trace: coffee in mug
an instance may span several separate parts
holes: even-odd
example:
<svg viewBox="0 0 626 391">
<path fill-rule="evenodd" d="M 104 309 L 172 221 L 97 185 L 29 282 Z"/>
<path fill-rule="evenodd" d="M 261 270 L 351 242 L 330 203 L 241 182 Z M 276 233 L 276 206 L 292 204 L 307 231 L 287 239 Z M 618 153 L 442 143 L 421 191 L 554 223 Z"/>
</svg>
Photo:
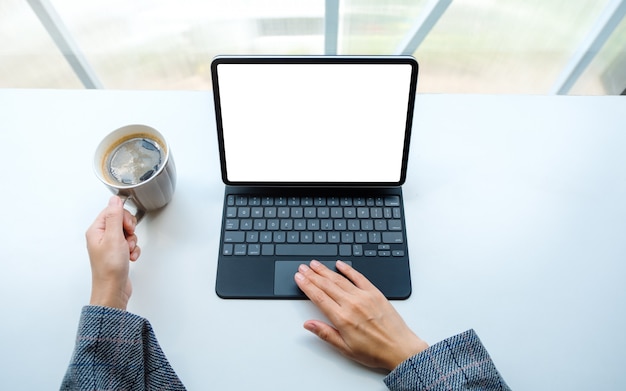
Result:
<svg viewBox="0 0 626 391">
<path fill-rule="evenodd" d="M 115 130 L 103 139 L 97 148 L 94 160 L 94 170 L 99 179 L 114 193 L 134 204 L 137 210 L 136 216 L 139 221 L 145 212 L 158 209 L 166 205 L 171 199 L 175 190 L 176 176 L 175 164 L 169 146 L 162 135 L 153 128 L 145 125 L 130 125 Z"/>
</svg>

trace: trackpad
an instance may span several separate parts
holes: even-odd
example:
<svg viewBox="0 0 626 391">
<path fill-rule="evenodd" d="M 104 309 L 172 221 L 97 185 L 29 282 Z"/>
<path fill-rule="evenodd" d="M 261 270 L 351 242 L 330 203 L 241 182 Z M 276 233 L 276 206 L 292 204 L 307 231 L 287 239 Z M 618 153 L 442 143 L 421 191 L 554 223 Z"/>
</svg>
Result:
<svg viewBox="0 0 626 391">
<path fill-rule="evenodd" d="M 279 296 L 303 296 L 303 294 L 294 281 L 294 276 L 298 269 L 299 265 L 304 264 L 308 264 L 308 262 L 298 261 L 275 261 L 274 295 Z M 337 272 L 335 265 L 337 261 L 319 261 L 333 271 Z M 353 263 L 349 261 L 345 261 L 349 266 Z"/>
</svg>

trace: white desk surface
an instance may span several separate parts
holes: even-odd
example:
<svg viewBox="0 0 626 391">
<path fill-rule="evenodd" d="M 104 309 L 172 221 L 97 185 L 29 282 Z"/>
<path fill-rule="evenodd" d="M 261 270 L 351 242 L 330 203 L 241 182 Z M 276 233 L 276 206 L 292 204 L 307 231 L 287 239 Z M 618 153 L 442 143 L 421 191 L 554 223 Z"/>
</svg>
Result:
<svg viewBox="0 0 626 391">
<path fill-rule="evenodd" d="M 626 97 L 418 95 L 407 182 L 404 188 L 414 293 L 409 300 L 393 302 L 410 326 L 431 344 L 469 328 L 475 328 L 510 387 L 520 390 L 626 389 L 626 214 Z M 173 202 L 162 211 L 148 216 L 137 231 L 144 254 L 131 271 L 135 290 L 128 310 L 149 318 L 169 360 L 189 390 L 384 390 L 383 373 L 366 369 L 341 357 L 301 327 L 305 320 L 320 315 L 308 301 L 224 301 L 214 293 L 223 187 L 220 178 L 211 93 L 207 92 L 0 90 L 0 235 L 0 375 L 3 390 L 56 389 L 60 383 L 72 351 L 80 310 L 89 300 L 90 272 L 83 233 L 111 195 L 92 173 L 92 155 L 98 142 L 111 130 L 130 123 L 145 123 L 162 131 L 171 144 L 178 170 L 178 186 Z"/>
</svg>

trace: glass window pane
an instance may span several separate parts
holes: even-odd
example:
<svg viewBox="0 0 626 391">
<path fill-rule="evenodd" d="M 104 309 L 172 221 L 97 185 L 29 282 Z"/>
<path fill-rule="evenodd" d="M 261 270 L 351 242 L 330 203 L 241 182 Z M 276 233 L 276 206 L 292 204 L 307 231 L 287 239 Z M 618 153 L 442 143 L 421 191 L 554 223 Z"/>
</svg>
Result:
<svg viewBox="0 0 626 391">
<path fill-rule="evenodd" d="M 341 2 L 340 15 L 339 54 L 382 54 L 387 55 L 395 53 L 398 46 L 409 32 L 420 17 L 420 12 L 424 9 L 425 0 L 345 0 Z"/>
<path fill-rule="evenodd" d="M 84 88 L 82 84 L 73 71 L 49 35 L 26 1 L 22 0 L 1 0 L 0 8 L 0 87 L 11 88 Z"/>
<path fill-rule="evenodd" d="M 507 1 L 485 0 L 460 0 L 452 3 L 415 54 L 421 66 L 420 92 L 495 93 L 520 93 L 547 94 L 557 78 L 606 5 L 607 0 L 513 0 Z"/>
<path fill-rule="evenodd" d="M 131 89 L 210 89 L 210 60 L 218 54 L 323 54 L 324 36 L 324 0 L 228 0 L 171 0 L 167 1 L 133 0 L 84 1 L 80 0 L 51 0 L 90 63 L 106 88 Z"/>
<path fill-rule="evenodd" d="M 622 19 L 621 23 L 618 26 L 574 86 L 569 93 L 575 95 L 620 95 L 626 90 L 626 19 Z"/>
</svg>

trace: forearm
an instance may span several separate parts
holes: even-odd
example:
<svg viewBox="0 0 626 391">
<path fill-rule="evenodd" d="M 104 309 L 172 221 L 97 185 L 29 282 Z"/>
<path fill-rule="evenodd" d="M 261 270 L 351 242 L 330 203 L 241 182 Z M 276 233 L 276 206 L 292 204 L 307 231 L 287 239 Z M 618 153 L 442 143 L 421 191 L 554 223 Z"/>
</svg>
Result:
<svg viewBox="0 0 626 391">
<path fill-rule="evenodd" d="M 184 390 L 184 387 L 169 364 L 159 345 L 148 321 L 142 317 L 117 309 L 94 306 L 86 306 L 82 310 L 74 353 L 62 384 L 61 390 L 96 390 L 113 389 L 142 390 L 158 385 L 158 389 L 171 390 Z"/>
<path fill-rule="evenodd" d="M 473 330 L 470 330 L 442 341 L 403 362 L 384 379 L 386 385 L 391 391 L 426 390 L 436 391 L 441 390 L 510 390 L 495 367 L 488 353 Z"/>
</svg>

